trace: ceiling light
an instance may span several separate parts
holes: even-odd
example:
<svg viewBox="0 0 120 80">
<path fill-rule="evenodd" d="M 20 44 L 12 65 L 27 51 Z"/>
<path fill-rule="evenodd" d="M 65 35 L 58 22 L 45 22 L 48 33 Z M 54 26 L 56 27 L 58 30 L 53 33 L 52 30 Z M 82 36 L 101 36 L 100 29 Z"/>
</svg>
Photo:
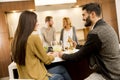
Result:
<svg viewBox="0 0 120 80">
<path fill-rule="evenodd" d="M 76 0 L 35 0 L 35 5 L 37 6 L 50 5 L 59 4 L 72 3 L 76 3 Z"/>
</svg>

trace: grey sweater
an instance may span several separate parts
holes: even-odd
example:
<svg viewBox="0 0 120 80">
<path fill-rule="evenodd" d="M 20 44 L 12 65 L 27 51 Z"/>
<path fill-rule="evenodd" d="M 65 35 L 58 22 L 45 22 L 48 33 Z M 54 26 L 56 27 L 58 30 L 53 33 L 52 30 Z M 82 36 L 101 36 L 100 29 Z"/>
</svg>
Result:
<svg viewBox="0 0 120 80">
<path fill-rule="evenodd" d="M 96 63 L 97 67 L 93 68 L 97 70 L 95 71 L 103 75 L 106 79 L 107 80 L 120 80 L 120 57 L 119 42 L 118 37 L 116 33 L 113 28 L 106 23 L 106 22 L 101 19 L 101 20 L 98 21 L 95 25 L 93 29 L 93 30 L 90 31 L 87 37 L 87 40 L 84 46 L 80 48 L 80 50 L 74 54 L 64 54 L 62 58 L 66 60 L 73 60 L 78 61 L 86 57 L 91 58 L 92 58 L 94 62 L 95 59 L 95 65 Z"/>
<path fill-rule="evenodd" d="M 56 39 L 56 34 L 55 36 L 56 32 L 56 31 L 54 27 L 51 27 L 49 31 L 46 27 L 42 27 L 44 28 L 41 28 L 42 38 L 43 36 L 43 41 L 47 46 L 51 46 L 51 41 L 55 41 Z"/>
</svg>

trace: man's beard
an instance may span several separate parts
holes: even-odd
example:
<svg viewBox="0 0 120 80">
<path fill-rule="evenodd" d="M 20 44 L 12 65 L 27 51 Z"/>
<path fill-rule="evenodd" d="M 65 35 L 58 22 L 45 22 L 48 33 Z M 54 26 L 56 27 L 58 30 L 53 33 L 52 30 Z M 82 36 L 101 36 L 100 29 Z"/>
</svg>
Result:
<svg viewBox="0 0 120 80">
<path fill-rule="evenodd" d="M 54 25 L 50 24 L 49 23 L 49 27 L 52 27 Z"/>
<path fill-rule="evenodd" d="M 90 16 L 88 16 L 86 20 L 85 27 L 88 27 L 92 25 L 92 21 L 90 20 Z"/>
</svg>

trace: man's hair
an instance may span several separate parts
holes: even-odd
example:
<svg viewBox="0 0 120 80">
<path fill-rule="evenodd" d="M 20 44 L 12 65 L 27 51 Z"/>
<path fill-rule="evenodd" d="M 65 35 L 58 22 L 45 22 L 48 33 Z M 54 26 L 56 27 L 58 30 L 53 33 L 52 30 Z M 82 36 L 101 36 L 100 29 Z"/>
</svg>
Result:
<svg viewBox="0 0 120 80">
<path fill-rule="evenodd" d="M 54 18 L 51 16 L 46 16 L 45 21 L 46 22 L 50 21 L 50 19 Z"/>
<path fill-rule="evenodd" d="M 86 10 L 89 14 L 90 13 L 93 11 L 95 12 L 97 16 L 100 16 L 101 14 L 101 8 L 99 4 L 97 3 L 89 3 L 87 4 L 86 4 L 82 6 L 82 10 Z"/>
</svg>

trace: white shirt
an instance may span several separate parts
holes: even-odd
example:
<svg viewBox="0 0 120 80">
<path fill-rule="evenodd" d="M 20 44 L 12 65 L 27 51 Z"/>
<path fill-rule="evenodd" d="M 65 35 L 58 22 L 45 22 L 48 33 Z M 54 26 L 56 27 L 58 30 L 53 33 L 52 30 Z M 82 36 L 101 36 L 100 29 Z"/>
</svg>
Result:
<svg viewBox="0 0 120 80">
<path fill-rule="evenodd" d="M 68 31 L 64 30 L 63 39 L 63 43 L 64 47 L 69 47 L 68 38 L 68 37 L 72 38 L 73 36 L 73 28 L 72 28 Z"/>
</svg>

